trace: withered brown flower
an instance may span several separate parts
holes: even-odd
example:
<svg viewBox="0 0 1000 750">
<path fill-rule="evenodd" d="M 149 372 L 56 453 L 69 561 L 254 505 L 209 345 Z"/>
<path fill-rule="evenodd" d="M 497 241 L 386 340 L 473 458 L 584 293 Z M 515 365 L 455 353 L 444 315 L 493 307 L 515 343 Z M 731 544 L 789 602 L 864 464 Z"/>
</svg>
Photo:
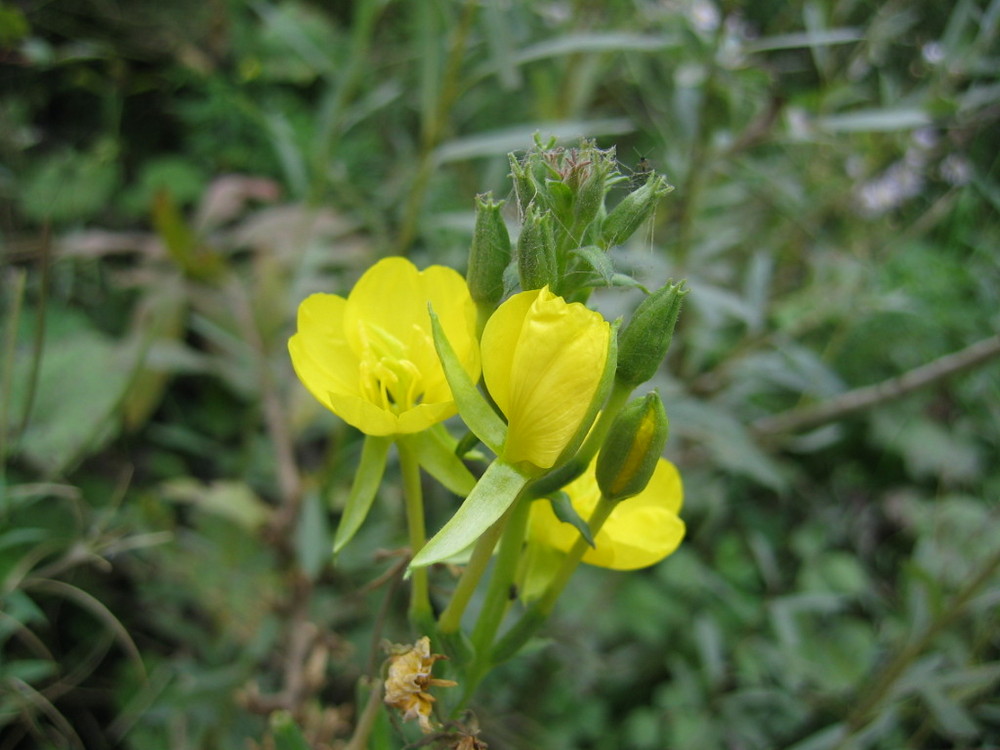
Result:
<svg viewBox="0 0 1000 750">
<path fill-rule="evenodd" d="M 397 647 L 389 658 L 388 676 L 385 682 L 385 703 L 402 712 L 404 722 L 416 718 L 423 733 L 429 733 L 434 730 L 430 722 L 430 715 L 435 698 L 427 691 L 431 686 L 448 687 L 457 685 L 456 681 L 434 678 L 431 674 L 434 663 L 438 660 L 448 658 L 440 654 L 431 654 L 429 637 L 424 636 L 411 646 Z"/>
</svg>

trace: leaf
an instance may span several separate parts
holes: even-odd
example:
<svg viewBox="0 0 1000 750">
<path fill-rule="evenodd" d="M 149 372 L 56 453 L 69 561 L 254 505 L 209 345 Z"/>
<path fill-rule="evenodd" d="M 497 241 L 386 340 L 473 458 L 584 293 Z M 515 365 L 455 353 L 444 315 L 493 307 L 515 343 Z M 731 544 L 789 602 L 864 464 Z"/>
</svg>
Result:
<svg viewBox="0 0 1000 750">
<path fill-rule="evenodd" d="M 277 710 L 270 715 L 270 726 L 275 742 L 275 750 L 311 750 L 311 748 L 291 714 L 286 710 Z"/>
<path fill-rule="evenodd" d="M 111 419 L 129 384 L 135 361 L 134 348 L 118 344 L 88 327 L 65 337 L 49 336 L 44 344 L 30 420 L 17 446 L 24 457 L 47 474 L 59 474 L 84 455 L 98 450 L 117 433 L 118 427 Z M 31 371 L 30 357 L 15 358 L 11 404 L 27 404 Z M 8 419 L 20 419 L 21 415 L 8 413 Z"/>
<path fill-rule="evenodd" d="M 311 579 L 315 579 L 320 573 L 329 559 L 330 552 L 329 531 L 323 505 L 317 492 L 309 492 L 304 495 L 295 535 L 297 557 L 303 572 Z"/>
<path fill-rule="evenodd" d="M 392 438 L 384 437 L 366 436 L 359 464 L 346 505 L 334 538 L 333 551 L 335 555 L 351 540 L 366 518 L 374 499 L 385 469 L 389 447 L 392 443 Z"/>
<path fill-rule="evenodd" d="M 604 283 L 604 286 L 611 286 L 615 275 L 614 265 L 607 252 L 596 246 L 590 245 L 572 250 L 571 254 L 579 257 L 599 276 Z"/>
<path fill-rule="evenodd" d="M 161 485 L 161 490 L 165 498 L 177 502 L 189 503 L 206 512 L 228 520 L 237 524 L 248 531 L 253 532 L 265 524 L 271 515 L 270 507 L 260 499 L 246 483 L 238 480 L 220 480 L 206 485 L 192 478 L 179 478 L 174 480 L 170 480 Z"/>
<path fill-rule="evenodd" d="M 671 425 L 676 432 L 703 444 L 711 453 L 714 459 L 720 466 L 780 492 L 787 486 L 787 480 L 773 460 L 757 446 L 751 437 L 746 426 L 735 419 L 731 414 L 720 407 L 706 402 L 688 399 L 673 404 L 671 408 Z"/>
<path fill-rule="evenodd" d="M 410 567 L 424 567 L 447 559 L 469 547 L 494 523 L 509 509 L 529 480 L 512 466 L 500 460 L 495 460 L 487 469 L 468 497 L 455 514 L 434 537 L 430 539 L 411 561 Z"/>
<path fill-rule="evenodd" d="M 471 492 L 477 480 L 456 453 L 457 443 L 448 433 L 442 424 L 438 424 L 417 434 L 400 436 L 399 440 L 406 443 L 413 452 L 422 467 L 450 491 L 464 498 Z"/>
<path fill-rule="evenodd" d="M 868 109 L 817 118 L 816 124 L 819 129 L 837 132 L 884 132 L 900 130 L 912 130 L 930 125 L 932 120 L 929 114 L 923 110 L 912 108 L 902 108 L 898 109 Z"/>
<path fill-rule="evenodd" d="M 460 414 L 465 423 L 488 448 L 498 455 L 506 439 L 507 427 L 472 381 L 462 366 L 449 343 L 434 309 L 429 308 L 435 346 Z"/>
<path fill-rule="evenodd" d="M 560 521 L 568 523 L 578 530 L 581 535 L 590 547 L 595 548 L 596 544 L 588 524 L 575 510 L 567 493 L 560 491 L 548 497 L 553 512 Z"/>
</svg>

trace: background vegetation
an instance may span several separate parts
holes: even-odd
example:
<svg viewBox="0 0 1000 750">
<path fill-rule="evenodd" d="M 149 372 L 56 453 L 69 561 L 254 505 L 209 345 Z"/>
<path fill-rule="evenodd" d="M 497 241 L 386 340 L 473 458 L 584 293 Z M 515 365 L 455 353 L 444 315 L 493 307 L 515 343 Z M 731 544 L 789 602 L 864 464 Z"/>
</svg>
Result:
<svg viewBox="0 0 1000 750">
<path fill-rule="evenodd" d="M 342 747 L 356 718 L 360 677 L 377 671 L 379 638 L 407 641 L 397 557 L 380 546 L 405 546 L 396 485 L 389 483 L 356 543 L 331 567 L 329 539 L 358 458 L 359 435 L 316 406 L 292 376 L 285 347 L 298 302 L 311 291 L 345 292 L 371 261 L 389 253 L 464 268 L 476 192 L 509 193 L 506 152 L 529 147 L 534 131 L 614 145 L 626 170 L 645 157 L 677 186 L 642 236 L 616 252 L 640 279 L 688 278 L 692 291 L 659 385 L 673 422 L 668 452 L 684 474 L 689 538 L 668 562 L 637 575 L 590 570 L 573 581 L 545 647 L 507 666 L 485 683 L 474 708 L 490 748 L 686 749 L 1000 747 L 1000 463 L 1000 237 L 997 135 L 1000 118 L 1000 0 L 831 0 L 713 4 L 710 0 L 357 2 L 21 0 L 0 2 L 0 215 L 3 324 L 0 399 L 0 748 L 155 748 Z M 401 747 L 398 732 L 384 720 L 372 747 Z M 442 520 L 456 501 L 441 490 L 429 499 Z M 621 297 L 602 296 L 607 315 L 623 313 Z"/>
</svg>

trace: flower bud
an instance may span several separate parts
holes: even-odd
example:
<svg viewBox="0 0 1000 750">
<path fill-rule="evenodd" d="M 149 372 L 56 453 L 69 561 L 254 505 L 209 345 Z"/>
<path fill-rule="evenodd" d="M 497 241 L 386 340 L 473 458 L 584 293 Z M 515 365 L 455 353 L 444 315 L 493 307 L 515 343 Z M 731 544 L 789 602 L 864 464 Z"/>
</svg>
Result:
<svg viewBox="0 0 1000 750">
<path fill-rule="evenodd" d="M 511 170 L 510 175 L 513 182 L 515 196 L 518 202 L 519 216 L 524 216 L 535 198 L 537 191 L 536 185 L 532 178 L 529 167 L 523 164 L 515 154 L 511 152 L 509 159 Z"/>
<path fill-rule="evenodd" d="M 620 382 L 634 387 L 653 378 L 667 352 L 684 297 L 688 292 L 683 281 L 676 284 L 670 282 L 644 299 L 619 335 L 619 346 L 616 379 Z"/>
<path fill-rule="evenodd" d="M 551 214 L 547 212 L 541 213 L 532 206 L 527 210 L 518 243 L 517 252 L 518 272 L 522 290 L 527 291 L 541 288 L 547 285 L 555 287 L 558 279 L 555 242 L 553 236 Z"/>
<path fill-rule="evenodd" d="M 598 485 L 604 497 L 611 501 L 618 502 L 638 494 L 643 491 L 649 482 L 668 437 L 669 425 L 659 393 L 651 392 L 641 399 L 634 399 L 624 407 L 615 420 L 597 458 L 596 477 Z"/>
<path fill-rule="evenodd" d="M 503 279 L 504 272 L 511 259 L 511 244 L 505 223 L 501 214 L 504 201 L 494 202 L 490 193 L 476 197 L 476 220 L 469 258 L 467 277 L 470 294 L 477 305 L 492 310 L 498 305 L 503 295 L 504 286 Z"/>
<path fill-rule="evenodd" d="M 651 216 L 659 200 L 674 189 L 661 175 L 651 174 L 644 185 L 626 196 L 606 217 L 601 228 L 601 236 L 606 247 L 621 244 L 633 234 L 645 220 Z"/>
</svg>

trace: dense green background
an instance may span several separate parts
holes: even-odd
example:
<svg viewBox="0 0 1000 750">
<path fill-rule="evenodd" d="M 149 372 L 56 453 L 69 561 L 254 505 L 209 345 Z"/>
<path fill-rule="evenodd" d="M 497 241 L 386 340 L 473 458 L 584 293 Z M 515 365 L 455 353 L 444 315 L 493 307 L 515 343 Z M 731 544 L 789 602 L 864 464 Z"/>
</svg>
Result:
<svg viewBox="0 0 1000 750">
<path fill-rule="evenodd" d="M 359 436 L 312 402 L 293 378 L 285 349 L 297 303 L 312 290 L 345 292 L 368 264 L 387 253 L 464 268 L 476 192 L 509 193 L 506 152 L 529 147 L 534 131 L 616 147 L 626 172 L 645 157 L 676 186 L 647 229 L 614 254 L 618 263 L 652 285 L 684 276 L 692 289 L 670 356 L 657 380 L 673 424 L 668 451 L 685 476 L 688 540 L 668 562 L 637 575 L 588 570 L 574 580 L 543 648 L 506 666 L 484 683 L 475 711 L 490 748 L 692 749 L 1000 747 L 1000 364 L 987 359 L 906 395 L 804 424 L 761 421 L 910 371 L 984 339 L 995 355 L 1000 317 L 1000 174 L 1000 0 L 823 0 L 715 5 L 709 1 L 550 2 L 177 0 L 0 1 L 0 210 L 3 328 L 0 340 L 0 749 L 297 747 L 297 730 L 272 709 L 289 708 L 313 748 L 341 747 L 354 722 L 359 677 L 378 668 L 378 638 L 407 641 L 404 589 L 391 581 L 367 587 L 399 561 L 373 552 L 405 545 L 394 464 L 373 516 L 335 568 L 328 563 L 329 536 L 359 454 Z M 622 292 L 596 299 L 609 316 L 628 311 L 638 299 Z M 439 524 L 457 500 L 429 484 L 431 511 Z M 371 747 L 403 746 L 386 722 Z M 454 579 L 439 570 L 433 583 L 444 592 Z"/>
</svg>

